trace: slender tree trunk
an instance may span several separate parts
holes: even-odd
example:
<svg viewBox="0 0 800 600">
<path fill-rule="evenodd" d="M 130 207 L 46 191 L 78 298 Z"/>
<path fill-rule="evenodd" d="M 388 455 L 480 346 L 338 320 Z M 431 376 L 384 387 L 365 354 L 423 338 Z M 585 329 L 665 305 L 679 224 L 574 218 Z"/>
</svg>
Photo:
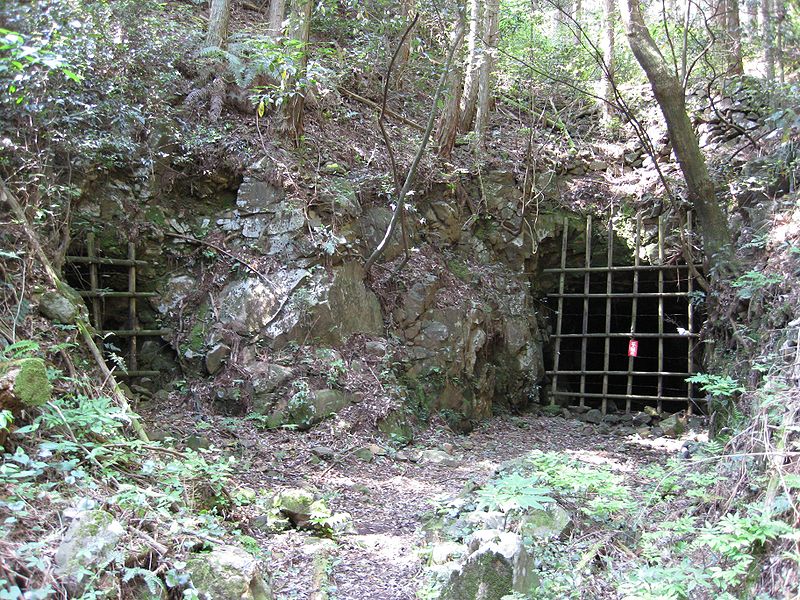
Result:
<svg viewBox="0 0 800 600">
<path fill-rule="evenodd" d="M 554 22 L 555 26 L 555 37 L 560 44 L 568 44 L 575 40 L 574 36 L 572 24 L 568 16 L 575 16 L 575 5 L 573 0 L 554 0 L 555 8 Z"/>
<path fill-rule="evenodd" d="M 744 29 L 748 37 L 753 38 L 757 35 L 758 29 L 758 14 L 759 0 L 744 0 L 744 12 L 742 12 Z"/>
<path fill-rule="evenodd" d="M 268 22 L 268 34 L 271 38 L 276 39 L 282 35 L 283 31 L 283 25 L 285 17 L 285 0 L 271 0 L 269 7 Z"/>
<path fill-rule="evenodd" d="M 438 154 L 444 158 L 449 158 L 455 144 L 459 125 L 460 111 L 460 102 L 463 85 L 463 60 L 457 59 L 447 75 L 445 105 L 439 121 L 436 136 L 438 147 Z M 459 18 L 451 35 L 450 46 L 458 46 L 462 44 L 465 27 L 463 12 L 459 11 Z M 460 52 L 457 48 L 455 56 L 459 56 Z"/>
<path fill-rule="evenodd" d="M 740 75 L 744 73 L 742 53 L 742 36 L 739 0 L 726 0 L 726 17 L 725 21 L 727 37 L 726 43 L 727 61 L 728 67 L 726 72 L 730 75 Z"/>
<path fill-rule="evenodd" d="M 622 0 L 622 10 L 626 33 L 633 53 L 649 79 L 655 97 L 664 116 L 671 141 L 686 182 L 689 199 L 696 211 L 703 238 L 705 253 L 711 265 L 724 266 L 726 246 L 730 245 L 731 237 L 725 215 L 716 200 L 714 186 L 710 178 L 705 161 L 686 110 L 684 89 L 671 67 L 667 64 L 649 32 L 642 15 L 639 0 Z"/>
<path fill-rule="evenodd" d="M 485 137 L 489 119 L 490 102 L 493 83 L 493 73 L 497 52 L 499 32 L 499 0 L 486 0 L 484 16 L 484 40 L 485 44 L 483 60 L 480 67 L 476 117 L 475 122 L 475 129 L 480 144 L 485 146 Z"/>
<path fill-rule="evenodd" d="M 289 34 L 292 39 L 300 42 L 301 56 L 294 81 L 289 85 L 294 89 L 292 94 L 285 104 L 283 114 L 284 120 L 282 129 L 291 136 L 297 146 L 304 129 L 303 117 L 306 90 L 298 89 L 299 82 L 305 78 L 308 59 L 308 43 L 310 35 L 311 16 L 315 0 L 292 0 L 289 28 Z"/>
<path fill-rule="evenodd" d="M 574 11 L 573 17 L 576 23 L 582 26 L 583 11 L 583 7 L 582 0 L 575 0 Z M 582 43 L 581 35 L 582 36 L 581 27 L 574 27 L 574 34 L 575 40 L 578 45 Z"/>
<path fill-rule="evenodd" d="M 481 45 L 480 40 L 482 33 L 482 5 L 481 0 L 469 0 L 469 30 L 467 40 L 467 57 L 465 69 L 464 87 L 460 105 L 461 110 L 459 128 L 462 133 L 468 132 L 472 127 L 475 118 L 481 57 Z"/>
<path fill-rule="evenodd" d="M 404 39 L 397 56 L 394 69 L 396 76 L 396 85 L 402 89 L 402 80 L 405 69 L 410 57 L 411 34 Z M 408 22 L 414 6 L 414 0 L 401 0 L 400 5 L 400 12 L 404 26 Z"/>
<path fill-rule="evenodd" d="M 774 37 L 774 27 L 772 11 L 773 5 L 771 0 L 761 0 L 762 31 L 764 52 L 765 78 L 773 82 L 775 78 L 775 60 Z"/>
<path fill-rule="evenodd" d="M 785 0 L 772 0 L 775 16 L 775 59 L 777 66 L 777 78 L 780 83 L 785 83 L 784 43 L 785 39 L 786 23 L 786 11 Z"/>
<path fill-rule="evenodd" d="M 227 42 L 230 14 L 230 0 L 212 0 L 209 18 L 209 25 L 206 38 L 207 46 L 225 49 Z M 212 122 L 218 121 L 222 112 L 227 91 L 227 85 L 223 76 L 224 66 L 219 60 L 212 67 L 214 75 L 210 85 L 209 118 Z"/>
<path fill-rule="evenodd" d="M 224 48 L 227 42 L 230 14 L 230 0 L 212 0 L 209 18 L 209 24 L 206 39 L 206 45 L 220 48 Z"/>
<path fill-rule="evenodd" d="M 606 101 L 602 103 L 602 111 L 604 122 L 609 123 L 614 113 L 613 102 L 615 100 L 613 82 L 615 69 L 614 62 L 615 38 L 614 26 L 615 22 L 615 0 L 603 0 L 603 37 L 602 42 L 603 60 L 605 68 L 602 74 L 602 97 Z"/>
</svg>

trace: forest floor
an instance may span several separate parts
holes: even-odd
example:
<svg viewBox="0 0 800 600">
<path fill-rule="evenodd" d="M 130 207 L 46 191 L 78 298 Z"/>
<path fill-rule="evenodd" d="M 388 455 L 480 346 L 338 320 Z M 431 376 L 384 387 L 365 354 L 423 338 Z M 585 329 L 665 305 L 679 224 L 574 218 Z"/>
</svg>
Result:
<svg viewBox="0 0 800 600">
<path fill-rule="evenodd" d="M 531 414 L 497 416 L 479 425 L 470 435 L 457 435 L 436 421 L 416 437 L 412 445 L 397 451 L 379 439 L 370 439 L 367 431 L 344 433 L 337 421 L 328 421 L 305 433 L 283 430 L 263 430 L 250 420 L 210 416 L 194 422 L 178 407 L 157 409 L 159 425 L 178 439 L 200 434 L 213 445 L 208 452 L 235 455 L 238 459 L 233 480 L 259 494 L 300 487 L 317 491 L 335 512 L 348 512 L 352 517 L 353 532 L 336 535 L 333 540 L 321 539 L 311 532 L 292 529 L 281 533 L 264 533 L 251 525 L 259 515 L 258 503 L 236 508 L 229 518 L 237 522 L 245 533 L 257 539 L 271 571 L 276 599 L 385 600 L 414 599 L 426 579 L 425 536 L 423 527 L 434 502 L 455 498 L 470 484 L 482 485 L 491 479 L 506 462 L 535 451 L 563 453 L 573 459 L 592 465 L 604 465 L 623 477 L 631 489 L 639 488 L 638 473 L 644 466 L 663 463 L 678 451 L 681 441 L 662 438 L 652 440 L 599 433 L 594 426 L 575 420 Z M 445 450 L 454 460 L 448 465 L 413 461 L 426 449 Z M 356 451 L 369 445 L 376 454 L 370 462 L 358 457 Z M 594 598 L 607 597 L 598 589 Z"/>
</svg>

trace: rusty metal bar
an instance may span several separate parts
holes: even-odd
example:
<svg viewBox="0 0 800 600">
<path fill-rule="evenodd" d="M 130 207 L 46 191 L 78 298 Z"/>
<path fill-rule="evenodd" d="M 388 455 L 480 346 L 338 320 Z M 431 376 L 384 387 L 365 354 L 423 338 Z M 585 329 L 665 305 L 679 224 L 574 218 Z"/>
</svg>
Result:
<svg viewBox="0 0 800 600">
<path fill-rule="evenodd" d="M 584 262 L 587 269 L 584 274 L 584 294 L 582 328 L 583 336 L 581 346 L 581 370 L 585 372 L 587 365 L 588 328 L 589 308 L 590 276 L 591 258 L 592 218 L 592 216 L 587 214 L 585 238 L 585 253 Z M 585 392 L 585 376 L 581 374 L 580 385 L 580 389 L 581 393 Z M 579 401 L 580 406 L 584 406 L 584 400 L 582 396 Z"/>
<path fill-rule="evenodd" d="M 136 292 L 136 293 L 112 291 L 105 291 L 103 288 L 96 291 L 79 291 L 79 293 L 82 297 L 95 299 L 104 298 L 127 298 L 131 297 L 142 298 L 155 297 L 159 295 L 157 292 Z"/>
<path fill-rule="evenodd" d="M 130 370 L 125 373 L 119 371 L 115 373 L 118 376 L 133 378 L 134 377 L 157 377 L 163 374 L 159 371 L 148 370 L 144 370 L 134 371 Z"/>
<path fill-rule="evenodd" d="M 635 297 L 640 298 L 654 298 L 687 297 L 689 292 L 643 292 L 635 294 L 628 292 L 615 292 L 613 293 L 593 293 L 589 294 L 589 298 L 631 298 Z M 548 297 L 557 298 L 561 297 L 566 298 L 584 298 L 584 294 L 580 293 L 552 293 L 547 295 Z"/>
<path fill-rule="evenodd" d="M 685 395 L 673 396 L 632 395 L 631 400 L 653 401 L 664 400 L 668 401 L 681 402 L 685 401 Z M 615 400 L 620 399 L 627 399 L 627 394 L 617 394 L 609 393 L 605 394 L 597 393 L 585 393 L 584 398 L 607 399 Z M 580 396 L 580 392 L 570 392 L 562 391 L 554 395 L 565 397 L 576 397 Z"/>
<path fill-rule="evenodd" d="M 664 271 L 660 269 L 657 273 L 658 277 L 658 331 L 659 335 L 658 340 L 658 372 L 663 371 L 664 355 L 663 337 L 664 331 L 664 303 L 663 299 L 664 287 Z M 664 264 L 664 219 L 663 214 L 658 217 L 658 256 L 659 264 Z M 663 393 L 663 377 L 659 375 L 657 393 L 660 398 Z M 663 406 L 660 399 L 657 402 L 657 411 L 661 414 Z"/>
<path fill-rule="evenodd" d="M 555 392 L 558 388 L 558 375 L 561 346 L 561 339 L 560 335 L 562 330 L 563 316 L 563 298 L 566 274 L 563 270 L 566 266 L 566 260 L 568 244 L 568 232 L 569 224 L 568 217 L 565 216 L 563 223 L 563 237 L 562 242 L 561 265 L 562 271 L 559 278 L 559 294 L 556 324 L 556 333 L 558 336 L 555 343 L 554 360 L 554 366 L 553 371 L 555 372 L 552 383 L 552 391 Z M 555 393 L 553 394 L 551 404 L 554 404 Z"/>
<path fill-rule="evenodd" d="M 142 266 L 148 266 L 148 261 L 136 260 L 132 263 L 130 259 L 120 259 L 101 257 L 65 256 L 65 262 L 72 264 L 91 264 L 127 267 L 135 265 Z"/>
<path fill-rule="evenodd" d="M 691 296 L 693 292 L 693 278 L 691 272 L 687 275 L 687 291 L 689 296 L 689 300 L 687 304 L 687 328 L 689 333 L 693 332 L 694 326 L 694 308 Z M 693 376 L 693 357 L 694 347 L 691 339 L 687 339 L 687 365 L 688 377 Z M 692 384 L 687 382 L 687 415 L 691 415 L 693 402 L 692 393 Z M 692 214 L 689 210 L 687 213 L 687 239 L 691 240 L 692 236 Z"/>
<path fill-rule="evenodd" d="M 667 333 L 661 334 L 649 332 L 645 333 L 637 333 L 636 338 L 656 338 L 661 337 L 665 339 L 670 338 L 699 338 L 700 334 L 696 333 L 686 334 L 680 333 Z M 612 332 L 608 334 L 602 333 L 587 333 L 585 337 L 592 338 L 603 338 L 607 337 L 616 338 L 628 338 L 632 337 L 630 333 L 626 332 Z M 574 334 L 562 334 L 558 336 L 552 333 L 550 337 L 557 338 L 557 337 L 566 338 L 577 338 L 584 337 L 584 335 L 579 333 Z"/>
<path fill-rule="evenodd" d="M 102 328 L 102 314 L 100 301 L 96 294 L 99 287 L 99 276 L 97 262 L 89 262 L 89 268 L 90 288 L 92 296 L 91 302 L 93 323 L 96 329 Z M 95 259 L 96 257 L 95 233 L 90 231 L 87 235 L 87 252 L 88 258 Z M 102 351 L 102 340 L 97 340 L 98 348 Z"/>
<path fill-rule="evenodd" d="M 559 370 L 559 375 L 600 375 L 607 374 L 611 376 L 625 376 L 630 373 L 636 376 L 651 376 L 678 377 L 684 377 L 690 375 L 690 373 L 684 372 L 652 371 L 640 371 L 618 370 Z M 546 374 L 553 374 L 553 371 L 547 371 Z"/>
<path fill-rule="evenodd" d="M 613 272 L 610 270 L 613 265 L 613 214 L 611 211 L 608 218 L 607 239 L 607 265 L 608 269 L 606 279 L 606 307 L 605 330 L 606 335 L 604 347 L 604 371 L 606 372 L 603 376 L 602 390 L 603 396 L 601 408 L 602 414 L 605 415 L 607 411 L 608 375 L 610 356 L 610 338 L 611 328 L 612 306 L 611 302 L 613 285 Z"/>
<path fill-rule="evenodd" d="M 622 271 L 628 271 L 665 270 L 685 269 L 690 266 L 686 264 L 671 264 L 657 265 L 649 264 L 641 265 L 637 266 L 633 265 L 622 265 L 614 266 L 610 269 L 615 272 Z M 563 271 L 570 273 L 581 273 L 586 271 L 603 273 L 607 271 L 607 267 L 569 267 L 564 269 L 558 268 L 552 268 L 542 269 L 541 273 L 559 273 Z M 696 269 L 703 269 L 703 264 L 693 264 Z"/>
<path fill-rule="evenodd" d="M 634 270 L 633 274 L 632 291 L 633 295 L 631 309 L 631 322 L 630 333 L 632 337 L 636 334 L 637 324 L 638 298 L 639 270 Z M 635 246 L 634 267 L 640 267 L 640 256 L 641 236 L 642 222 L 641 213 L 637 214 L 635 241 Z M 628 396 L 632 396 L 633 386 L 633 374 L 634 358 L 629 351 L 628 364 L 628 373 L 626 391 Z M 631 412 L 631 401 L 629 397 L 626 401 L 625 413 Z"/>
<path fill-rule="evenodd" d="M 136 290 L 137 286 L 136 250 L 134 242 L 128 242 L 128 259 L 131 263 L 129 268 L 128 291 L 131 295 L 129 297 L 129 326 L 133 332 L 139 329 L 138 323 Z M 138 370 L 138 358 L 137 354 L 138 348 L 138 342 L 136 334 L 130 336 L 129 349 L 129 365 L 130 371 L 135 372 Z"/>
<path fill-rule="evenodd" d="M 142 337 L 154 337 L 170 335 L 174 332 L 170 329 L 137 329 L 135 330 L 104 330 L 97 333 L 103 335 L 114 335 L 118 337 L 129 337 L 133 336 Z"/>
</svg>

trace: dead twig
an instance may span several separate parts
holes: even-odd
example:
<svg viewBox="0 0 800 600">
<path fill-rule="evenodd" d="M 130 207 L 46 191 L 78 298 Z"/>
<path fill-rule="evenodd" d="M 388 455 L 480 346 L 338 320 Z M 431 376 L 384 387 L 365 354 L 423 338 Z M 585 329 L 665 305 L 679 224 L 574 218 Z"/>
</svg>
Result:
<svg viewBox="0 0 800 600">
<path fill-rule="evenodd" d="M 347 96 L 359 102 L 377 110 L 382 111 L 382 107 L 375 102 L 343 87 L 337 87 L 337 90 Z M 404 124 L 413 129 L 422 133 L 425 133 L 425 128 L 401 115 L 389 109 L 385 109 L 383 111 L 387 116 Z"/>
</svg>

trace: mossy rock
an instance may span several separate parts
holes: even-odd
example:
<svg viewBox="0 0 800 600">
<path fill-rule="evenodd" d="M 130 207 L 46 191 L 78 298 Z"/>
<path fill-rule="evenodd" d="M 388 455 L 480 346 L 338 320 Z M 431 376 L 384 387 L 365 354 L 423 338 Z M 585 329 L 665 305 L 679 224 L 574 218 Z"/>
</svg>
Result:
<svg viewBox="0 0 800 600">
<path fill-rule="evenodd" d="M 390 438 L 392 441 L 405 444 L 410 443 L 414 437 L 414 432 L 411 423 L 413 416 L 402 411 L 392 411 L 383 418 L 378 420 L 377 425 L 379 431 Z"/>
<path fill-rule="evenodd" d="M 0 408 L 5 407 L 6 403 L 2 389 L 4 380 L 8 382 L 11 392 L 11 400 L 8 405 L 20 405 L 24 407 L 35 407 L 43 405 L 51 399 L 52 386 L 47 376 L 47 369 L 45 361 L 40 358 L 25 358 L 6 362 L 0 364 Z"/>
<path fill-rule="evenodd" d="M 571 524 L 571 518 L 569 513 L 563 508 L 557 504 L 551 504 L 542 509 L 528 511 L 520 520 L 521 531 L 525 535 L 541 539 L 550 539 L 559 538 L 569 531 Z"/>
<path fill-rule="evenodd" d="M 315 496 L 313 492 L 309 490 L 301 488 L 291 488 L 280 491 L 273 499 L 273 509 L 276 509 L 281 514 L 287 517 L 295 527 L 303 527 L 308 524 L 312 514 L 315 501 Z"/>
<path fill-rule="evenodd" d="M 84 320 L 87 312 L 86 306 L 82 298 L 78 292 L 66 284 L 61 283 L 57 290 L 52 290 L 44 293 L 39 299 L 39 311 L 47 318 L 56 323 L 63 324 L 74 324 L 80 320 Z"/>
<path fill-rule="evenodd" d="M 86 578 L 79 578 L 78 574 L 86 570 L 99 573 L 111 560 L 124 533 L 124 527 L 109 512 L 98 509 L 82 513 L 70 526 L 55 553 L 55 571 L 63 580 L 72 593 L 71 597 L 80 597 L 86 587 Z"/>
<path fill-rule="evenodd" d="M 287 421 L 303 429 L 307 429 L 351 404 L 351 397 L 340 390 L 325 389 L 306 393 L 295 394 L 289 402 L 287 409 Z"/>
<path fill-rule="evenodd" d="M 187 561 L 186 571 L 190 574 L 192 583 L 200 598 L 204 600 L 272 600 L 273 596 L 270 586 L 264 581 L 258 561 L 247 552 L 235 546 L 222 545 L 207 553 L 198 553 Z"/>
</svg>

